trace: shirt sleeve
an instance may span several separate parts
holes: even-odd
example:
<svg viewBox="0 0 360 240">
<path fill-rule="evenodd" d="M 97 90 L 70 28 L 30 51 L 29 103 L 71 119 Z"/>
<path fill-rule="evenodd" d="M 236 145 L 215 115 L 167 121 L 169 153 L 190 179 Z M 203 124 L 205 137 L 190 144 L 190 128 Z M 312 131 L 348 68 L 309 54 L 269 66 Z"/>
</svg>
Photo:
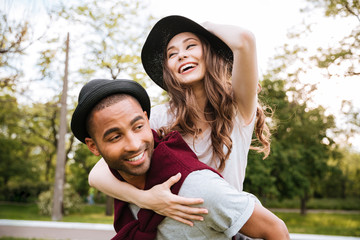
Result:
<svg viewBox="0 0 360 240">
<path fill-rule="evenodd" d="M 166 126 L 168 125 L 171 118 L 170 117 L 168 111 L 168 104 L 160 104 L 162 105 L 157 105 L 151 108 L 150 121 L 150 127 L 155 130 L 159 129 L 161 127 Z"/>
<path fill-rule="evenodd" d="M 201 230 L 205 232 L 209 228 L 217 232 L 222 232 L 229 238 L 233 237 L 238 232 L 251 216 L 253 212 L 256 200 L 254 196 L 248 193 L 238 191 L 215 173 L 209 170 L 200 170 L 192 173 L 188 175 L 183 184 L 179 193 L 179 195 L 187 197 L 199 197 L 204 199 L 204 203 L 202 206 L 208 209 L 208 214 L 204 216 L 204 223 L 196 221 L 194 226 L 200 228 L 206 228 Z"/>
</svg>

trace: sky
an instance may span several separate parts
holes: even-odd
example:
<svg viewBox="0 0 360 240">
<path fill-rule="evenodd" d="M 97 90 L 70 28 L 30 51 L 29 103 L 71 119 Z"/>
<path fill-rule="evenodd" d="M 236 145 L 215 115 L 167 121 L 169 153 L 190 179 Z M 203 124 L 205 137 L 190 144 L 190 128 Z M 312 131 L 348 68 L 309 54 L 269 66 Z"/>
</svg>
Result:
<svg viewBox="0 0 360 240">
<path fill-rule="evenodd" d="M 276 49 L 289 41 L 287 35 L 290 30 L 302 26 L 303 21 L 315 23 L 313 27 L 313 32 L 307 39 L 303 39 L 301 43 L 313 51 L 320 46 L 323 47 L 330 46 L 340 40 L 346 35 L 350 33 L 354 26 L 360 23 L 354 19 L 349 19 L 345 20 L 340 18 L 336 19 L 323 17 L 321 10 L 310 17 L 299 11 L 308 4 L 303 0 L 250 0 L 184 0 L 180 1 L 162 0 L 150 0 L 150 9 L 154 16 L 159 19 L 164 16 L 173 14 L 182 15 L 192 19 L 200 23 L 207 21 L 216 23 L 236 25 L 249 29 L 254 33 L 257 41 L 257 50 L 259 70 L 260 74 L 265 72 L 268 68 L 268 64 L 272 57 L 277 53 Z M 318 82 L 318 91 L 315 97 L 315 101 L 324 106 L 330 108 L 329 113 L 336 113 L 340 107 L 341 101 L 344 99 L 352 101 L 352 103 L 360 108 L 360 97 L 357 96 L 360 85 L 360 81 L 359 77 L 349 80 L 338 79 L 334 78 L 323 82 L 317 71 L 310 72 L 304 80 L 309 83 L 313 83 Z"/>
<path fill-rule="evenodd" d="M 313 23 L 313 33 L 299 43 L 309 48 L 310 52 L 314 52 L 319 47 L 324 47 L 331 46 L 335 44 L 351 32 L 354 27 L 360 23 L 356 19 L 330 18 L 324 17 L 322 11 L 315 12 L 310 16 L 299 10 L 307 6 L 307 2 L 303 0 L 233 0 L 184 0 L 180 1 L 162 0 L 150 0 L 151 4 L 151 11 L 155 17 L 159 18 L 173 14 L 182 15 L 201 23 L 207 21 L 216 23 L 236 25 L 246 28 L 253 32 L 257 41 L 257 50 L 259 70 L 260 74 L 265 72 L 268 68 L 268 64 L 272 57 L 277 53 L 276 49 L 282 46 L 289 41 L 287 35 L 289 31 L 300 27 L 304 21 L 308 23 Z M 305 83 L 318 83 L 318 89 L 314 97 L 315 102 L 327 108 L 327 112 L 330 114 L 338 115 L 341 105 L 342 100 L 350 100 L 356 108 L 360 110 L 360 98 L 358 92 L 360 88 L 360 77 L 358 76 L 351 79 L 344 79 L 338 78 L 324 79 L 318 71 L 312 70 L 301 80 Z M 355 148 L 360 150 L 360 135 L 351 140 Z M 338 119 L 341 125 L 342 119 Z"/>
<path fill-rule="evenodd" d="M 257 52 L 260 77 L 268 68 L 268 64 L 273 56 L 277 53 L 276 49 L 282 46 L 289 41 L 287 35 L 289 31 L 300 27 L 304 21 L 314 23 L 313 28 L 313 32 L 307 39 L 303 39 L 301 43 L 310 49 L 314 50 L 320 46 L 325 47 L 330 46 L 338 41 L 344 36 L 350 33 L 354 26 L 360 24 L 355 19 L 349 19 L 345 20 L 341 18 L 336 19 L 323 17 L 323 13 L 320 11 L 309 16 L 299 11 L 308 3 L 304 0 L 201 0 L 143 0 L 149 2 L 149 11 L 157 20 L 170 14 L 182 15 L 200 23 L 207 21 L 223 24 L 237 25 L 249 29 L 254 33 L 257 43 Z M 360 88 L 360 77 L 349 79 L 340 79 L 334 78 L 324 80 L 318 72 L 314 71 L 305 76 L 303 81 L 310 83 L 318 83 L 318 89 L 314 98 L 315 102 L 327 108 L 329 113 L 337 114 L 340 108 L 342 100 L 351 100 L 354 106 L 360 109 L 360 97 L 357 96 Z M 5 0 L 0 6 L 15 9 L 21 6 L 31 5 L 35 10 L 31 12 L 33 18 L 41 21 L 41 7 L 38 0 L 15 0 L 13 1 Z M 360 136 L 353 144 L 360 150 Z M 44 0 L 41 2 L 46 5 L 51 3 Z M 12 4 L 3 4 L 9 2 Z"/>
</svg>

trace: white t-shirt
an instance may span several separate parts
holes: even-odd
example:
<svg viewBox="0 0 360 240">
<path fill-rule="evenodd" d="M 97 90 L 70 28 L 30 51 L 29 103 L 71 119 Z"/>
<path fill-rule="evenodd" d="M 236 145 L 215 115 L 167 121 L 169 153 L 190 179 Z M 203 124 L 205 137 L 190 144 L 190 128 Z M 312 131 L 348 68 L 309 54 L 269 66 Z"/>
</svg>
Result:
<svg viewBox="0 0 360 240">
<path fill-rule="evenodd" d="M 247 157 L 251 142 L 255 121 L 255 116 L 251 123 L 247 125 L 244 124 L 239 114 L 237 114 L 234 120 L 234 127 L 231 136 L 233 146 L 229 158 L 225 163 L 225 168 L 221 173 L 225 180 L 233 186 L 239 191 L 243 191 L 243 184 L 247 163 Z M 213 153 L 210 136 L 211 130 L 207 129 L 202 135 L 195 140 L 195 144 L 193 144 L 193 137 L 189 136 L 185 136 L 184 139 L 192 150 L 196 153 L 200 161 L 215 169 L 218 169 L 213 160 L 212 162 Z M 159 105 L 152 107 L 151 111 L 150 124 L 151 128 L 158 129 L 164 126 L 169 126 L 174 121 L 174 117 L 169 108 L 169 103 Z M 224 145 L 224 153 L 227 149 Z"/>
</svg>

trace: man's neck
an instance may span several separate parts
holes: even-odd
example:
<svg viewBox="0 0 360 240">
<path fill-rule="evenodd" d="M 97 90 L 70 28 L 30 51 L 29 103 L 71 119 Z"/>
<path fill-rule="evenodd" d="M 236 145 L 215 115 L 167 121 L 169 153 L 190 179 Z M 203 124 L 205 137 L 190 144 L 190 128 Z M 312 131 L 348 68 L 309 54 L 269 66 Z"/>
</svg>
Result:
<svg viewBox="0 0 360 240">
<path fill-rule="evenodd" d="M 121 176 L 122 176 L 125 181 L 139 189 L 144 189 L 145 187 L 146 175 L 137 176 L 126 174 L 122 172 L 118 171 Z"/>
</svg>

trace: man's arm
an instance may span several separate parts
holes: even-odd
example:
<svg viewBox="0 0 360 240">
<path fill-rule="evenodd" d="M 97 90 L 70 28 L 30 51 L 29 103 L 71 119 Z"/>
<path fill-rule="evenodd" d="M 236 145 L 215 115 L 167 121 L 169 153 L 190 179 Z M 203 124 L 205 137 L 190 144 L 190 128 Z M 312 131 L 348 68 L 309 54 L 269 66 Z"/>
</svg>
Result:
<svg viewBox="0 0 360 240">
<path fill-rule="evenodd" d="M 277 240 L 286 239 L 286 240 L 290 239 L 288 230 L 284 222 L 271 212 L 269 210 L 258 204 L 255 204 L 254 210 L 251 216 L 241 229 L 240 232 L 250 237 L 256 238 L 260 238 L 268 240 L 273 240 L 271 239 Z"/>
<path fill-rule="evenodd" d="M 289 240 L 289 235 L 287 229 L 283 221 L 273 214 L 268 210 L 257 203 L 256 197 L 248 193 L 238 191 L 214 172 L 207 170 L 192 172 L 185 180 L 180 190 L 179 195 L 190 197 L 198 196 L 204 199 L 204 203 L 200 206 L 207 208 L 209 212 L 204 218 L 204 222 L 195 222 L 193 226 L 201 232 L 212 232 L 217 239 L 224 239 L 216 235 L 220 233 L 226 235 L 227 238 L 230 238 L 239 232 L 254 238 L 272 239 L 281 240 Z M 187 229 L 194 232 L 196 229 Z"/>
</svg>

